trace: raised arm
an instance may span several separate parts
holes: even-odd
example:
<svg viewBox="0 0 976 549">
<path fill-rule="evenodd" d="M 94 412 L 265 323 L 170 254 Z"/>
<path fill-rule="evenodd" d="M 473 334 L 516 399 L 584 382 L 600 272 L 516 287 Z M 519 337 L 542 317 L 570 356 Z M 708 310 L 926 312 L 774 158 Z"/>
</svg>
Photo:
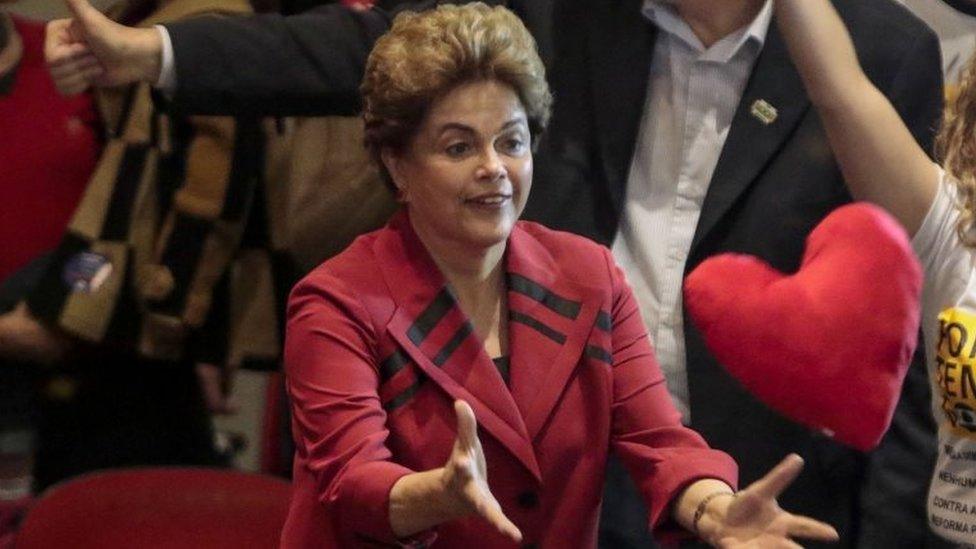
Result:
<svg viewBox="0 0 976 549">
<path fill-rule="evenodd" d="M 184 114 L 280 116 L 349 115 L 359 112 L 359 87 L 367 57 L 375 41 L 387 30 L 394 16 L 401 11 L 422 11 L 443 3 L 462 3 L 467 0 L 385 0 L 372 10 L 355 10 L 333 3 L 293 16 L 269 14 L 246 17 L 206 17 L 165 24 L 172 48 L 176 84 L 171 106 Z M 77 93 L 91 84 L 116 86 L 140 81 L 156 85 L 163 69 L 165 39 L 155 28 L 136 29 L 113 23 L 92 7 L 88 0 L 66 0 L 75 18 L 50 22 L 44 51 L 53 77 L 64 93 Z M 508 4 L 503 0 L 485 0 L 490 4 Z"/>
<path fill-rule="evenodd" d="M 390 26 L 391 15 L 381 10 L 356 11 L 333 3 L 302 14 L 286 17 L 276 14 L 222 19 L 200 18 L 166 25 L 172 42 L 177 85 L 172 104 L 184 112 L 215 114 L 242 113 L 265 115 L 352 115 L 359 111 L 360 105 L 358 89 L 372 45 Z M 423 2 L 418 8 L 423 9 L 434 2 Z"/>
<path fill-rule="evenodd" d="M 935 194 L 938 181 L 938 170 L 917 142 L 889 100 L 874 86 L 861 69 L 849 33 L 829 0 L 776 0 L 776 19 L 805 85 L 810 99 L 818 110 L 833 150 L 851 193 L 855 199 L 873 202 L 887 209 L 913 234 L 921 223 Z"/>
</svg>

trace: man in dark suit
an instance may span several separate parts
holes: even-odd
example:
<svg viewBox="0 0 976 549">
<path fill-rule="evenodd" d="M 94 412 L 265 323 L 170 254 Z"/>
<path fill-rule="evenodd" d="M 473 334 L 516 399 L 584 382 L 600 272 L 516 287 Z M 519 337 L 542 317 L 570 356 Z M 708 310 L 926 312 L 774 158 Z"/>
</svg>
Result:
<svg viewBox="0 0 976 549">
<path fill-rule="evenodd" d="M 809 464 L 798 482 L 783 497 L 783 503 L 836 525 L 844 541 L 866 547 L 919 547 L 925 545 L 924 508 L 926 480 L 919 471 L 930 467 L 934 449 L 927 409 L 928 391 L 920 355 L 912 367 L 893 427 L 880 449 L 866 458 L 771 412 L 726 374 L 705 347 L 700 334 L 685 316 L 683 323 L 691 424 L 713 445 L 732 454 L 739 461 L 741 482 L 750 482 L 788 448 L 799 451 Z M 557 99 L 552 125 L 537 167 L 537 182 L 526 215 L 613 244 L 616 257 L 631 209 L 640 142 L 647 142 L 640 116 L 652 107 L 655 46 L 662 44 L 659 27 L 638 16 L 641 0 L 624 0 L 594 11 L 577 2 L 577 12 L 566 15 L 574 30 L 569 37 L 555 32 L 556 67 L 552 77 Z M 787 273 L 798 268 L 806 235 L 829 212 L 850 199 L 816 116 L 774 24 L 769 31 L 739 99 L 724 142 L 700 202 L 700 213 L 684 260 L 685 274 L 711 255 L 726 252 L 752 253 Z M 883 0 L 835 1 L 851 32 L 868 75 L 891 100 L 919 142 L 929 151 L 940 111 L 941 80 L 937 39 L 901 8 Z M 619 498 L 606 497 L 604 517 L 619 521 L 629 513 Z M 607 534 L 629 536 L 640 524 L 636 522 Z M 653 224 L 653 214 L 646 228 L 654 238 L 668 238 Z M 622 475 L 611 467 L 611 490 Z M 638 297 L 640 283 L 628 272 Z M 655 193 L 652 184 L 640 192 Z M 679 172 L 673 185 L 683 184 Z"/>
<path fill-rule="evenodd" d="M 694 164 L 697 196 L 674 198 L 692 203 L 696 215 L 661 224 L 688 229 L 687 240 L 674 240 L 679 274 L 689 271 L 709 255 L 730 251 L 755 254 L 782 271 L 797 268 L 807 233 L 832 209 L 850 200 L 821 128 L 775 26 L 758 20 L 768 5 L 760 0 L 645 2 L 641 0 L 604 0 L 595 6 L 587 0 L 511 1 L 506 4 L 523 18 L 538 40 L 549 70 L 557 105 L 552 122 L 536 157 L 536 180 L 526 216 L 624 250 L 617 237 L 621 228 L 639 232 L 639 225 L 626 212 L 641 177 L 631 174 L 642 149 L 642 120 L 656 120 L 666 99 L 655 106 L 653 71 L 670 71 L 653 58 L 661 37 L 661 20 L 646 18 L 641 9 L 668 9 L 676 17 L 668 31 L 688 43 L 697 40 L 705 51 L 745 27 L 751 35 L 730 45 L 730 60 L 751 47 L 724 99 L 732 104 L 726 119 L 716 118 L 705 155 L 679 150 L 683 160 Z M 784 506 L 835 524 L 846 546 L 919 547 L 925 540 L 924 494 L 934 452 L 923 367 L 914 367 L 892 429 L 880 450 L 865 458 L 775 414 L 738 386 L 716 363 L 693 326 L 682 317 L 677 285 L 668 290 L 684 330 L 665 332 L 683 345 L 675 348 L 686 366 L 687 400 L 691 423 L 712 444 L 739 460 L 743 484 L 756 479 L 788 451 L 797 451 L 807 459 L 806 471 L 783 497 Z M 388 13 L 378 10 L 358 14 L 332 5 L 296 17 L 186 22 L 167 27 L 176 67 L 162 78 L 171 88 L 174 108 L 210 113 L 347 114 L 359 109 L 356 88 L 369 47 L 391 21 Z M 836 4 L 852 33 L 867 74 L 892 101 L 918 140 L 928 150 L 942 105 L 938 46 L 933 34 L 890 0 L 837 0 Z M 605 507 L 605 547 L 639 546 L 647 540 L 641 513 L 631 525 L 626 520 L 634 508 L 613 469 Z M 160 76 L 159 55 L 164 41 L 155 31 L 130 31 L 157 57 L 130 65 L 129 72 L 153 82 Z M 110 65 L 105 81 L 134 76 Z M 90 38 L 92 48 L 102 58 L 110 45 Z"/>
</svg>

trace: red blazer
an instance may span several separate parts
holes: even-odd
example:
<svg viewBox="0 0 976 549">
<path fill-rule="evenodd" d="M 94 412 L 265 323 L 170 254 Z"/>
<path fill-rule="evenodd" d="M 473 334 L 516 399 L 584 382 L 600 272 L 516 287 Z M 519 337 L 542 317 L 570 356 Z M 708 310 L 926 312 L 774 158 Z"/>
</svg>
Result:
<svg viewBox="0 0 976 549">
<path fill-rule="evenodd" d="M 398 214 L 385 228 L 358 238 L 346 251 L 321 265 L 296 286 L 289 301 L 285 359 L 296 443 L 293 501 L 283 535 L 283 547 L 344 547 L 396 543 L 388 522 L 388 493 L 401 475 L 442 466 L 450 454 L 456 431 L 453 400 L 469 401 L 477 417 L 491 488 L 507 515 L 522 531 L 525 542 L 543 547 L 594 547 L 607 453 L 616 451 L 632 473 L 649 506 L 649 523 L 657 529 L 668 523 L 669 502 L 691 481 L 712 476 L 735 486 L 738 468 L 729 456 L 708 448 L 700 436 L 680 424 L 630 290 L 608 250 L 582 238 L 520 221 L 510 235 L 505 260 L 508 287 L 510 382 L 507 386 L 455 301 L 443 277 L 410 226 L 406 214 Z M 512 547 L 481 519 L 470 518 L 439 525 L 435 547 Z"/>
</svg>

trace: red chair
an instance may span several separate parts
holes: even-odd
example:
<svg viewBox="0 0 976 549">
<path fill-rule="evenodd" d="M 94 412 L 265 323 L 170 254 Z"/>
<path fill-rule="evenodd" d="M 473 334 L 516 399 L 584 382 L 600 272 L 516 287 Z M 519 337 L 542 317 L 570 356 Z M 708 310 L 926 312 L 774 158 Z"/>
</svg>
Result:
<svg viewBox="0 0 976 549">
<path fill-rule="evenodd" d="M 227 470 L 192 468 L 147 468 L 106 471 L 77 478 L 54 487 L 40 497 L 28 513 L 15 539 L 14 549 L 52 549 L 56 548 L 95 549 L 137 548 L 142 549 L 212 549 L 277 548 L 290 500 L 290 484 L 282 479 Z"/>
</svg>

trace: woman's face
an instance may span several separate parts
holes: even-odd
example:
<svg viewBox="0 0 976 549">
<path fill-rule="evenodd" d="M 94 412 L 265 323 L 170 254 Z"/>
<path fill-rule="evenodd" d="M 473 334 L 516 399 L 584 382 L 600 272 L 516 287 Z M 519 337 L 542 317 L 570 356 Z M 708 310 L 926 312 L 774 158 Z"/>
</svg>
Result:
<svg viewBox="0 0 976 549">
<path fill-rule="evenodd" d="M 530 190 L 533 166 L 527 117 L 518 95 L 508 86 L 495 81 L 475 81 L 455 88 L 433 103 L 415 135 L 402 152 L 383 150 L 382 158 L 408 208 L 414 228 L 428 243 L 431 239 L 448 240 L 454 245 L 487 248 L 505 241 L 524 208 Z"/>
</svg>

